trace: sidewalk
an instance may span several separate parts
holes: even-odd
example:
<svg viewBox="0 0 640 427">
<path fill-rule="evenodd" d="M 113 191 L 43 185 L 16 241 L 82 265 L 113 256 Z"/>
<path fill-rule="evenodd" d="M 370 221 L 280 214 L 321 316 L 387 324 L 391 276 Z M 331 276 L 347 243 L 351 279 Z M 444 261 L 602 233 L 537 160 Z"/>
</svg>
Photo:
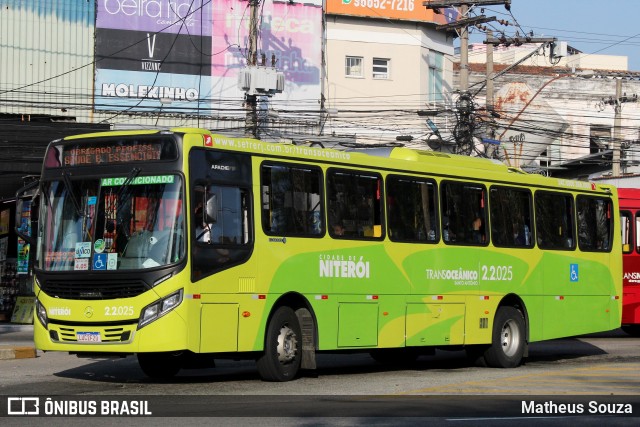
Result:
<svg viewBox="0 0 640 427">
<path fill-rule="evenodd" d="M 33 325 L 28 325 L 5 323 L 0 323 L 0 361 L 11 359 L 36 358 L 36 351 L 33 339 Z"/>
</svg>

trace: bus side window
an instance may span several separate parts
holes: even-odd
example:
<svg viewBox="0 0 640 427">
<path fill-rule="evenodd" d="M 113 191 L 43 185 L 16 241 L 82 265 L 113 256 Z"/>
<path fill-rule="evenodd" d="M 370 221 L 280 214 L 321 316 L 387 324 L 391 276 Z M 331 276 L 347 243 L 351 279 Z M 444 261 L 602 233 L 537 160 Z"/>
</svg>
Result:
<svg viewBox="0 0 640 427">
<path fill-rule="evenodd" d="M 305 165 L 277 164 L 263 164 L 261 168 L 262 202 L 262 225 L 266 234 L 275 235 L 286 235 L 306 237 L 321 237 L 324 233 L 323 213 L 322 172 L 318 167 L 309 167 Z"/>
<path fill-rule="evenodd" d="M 383 216 L 382 209 L 382 179 L 380 175 L 358 171 L 353 171 L 330 169 L 327 173 L 327 188 L 329 232 L 332 237 L 339 238 L 374 239 L 379 240 L 383 238 L 382 220 Z M 341 229 L 341 235 L 335 231 Z"/>
<path fill-rule="evenodd" d="M 396 241 L 435 243 L 437 234 L 436 199 L 436 186 L 434 180 L 426 180 L 409 177 L 390 175 L 387 179 L 387 204 L 389 236 L 391 240 Z"/>
<path fill-rule="evenodd" d="M 621 236 L 621 240 L 623 253 L 628 253 L 632 252 L 633 248 L 631 239 L 633 235 L 632 224 L 632 216 L 631 212 L 627 211 L 620 211 Z"/>
<path fill-rule="evenodd" d="M 640 235 L 637 233 L 640 233 L 640 212 L 636 212 L 635 231 L 635 244 L 636 252 L 640 254 Z"/>
<path fill-rule="evenodd" d="M 443 181 L 440 187 L 442 227 L 443 238 L 444 242 L 467 245 L 486 245 L 488 241 L 486 205 L 486 190 L 483 184 L 467 182 Z"/>
<path fill-rule="evenodd" d="M 532 200 L 530 190 L 512 187 L 493 186 L 490 191 L 491 236 L 493 244 L 498 247 L 533 247 L 533 241 L 531 233 L 533 228 L 531 223 L 532 213 Z"/>
<path fill-rule="evenodd" d="M 581 251 L 607 251 L 611 250 L 611 245 L 613 225 L 612 204 L 608 198 L 578 195 L 576 199 L 578 227 L 578 245 Z"/>
<path fill-rule="evenodd" d="M 573 204 L 573 198 L 571 194 L 559 193 L 553 193 L 546 191 L 536 191 L 535 195 L 536 233 L 538 244 L 542 249 L 563 250 L 573 250 L 575 247 L 575 222 Z"/>
</svg>

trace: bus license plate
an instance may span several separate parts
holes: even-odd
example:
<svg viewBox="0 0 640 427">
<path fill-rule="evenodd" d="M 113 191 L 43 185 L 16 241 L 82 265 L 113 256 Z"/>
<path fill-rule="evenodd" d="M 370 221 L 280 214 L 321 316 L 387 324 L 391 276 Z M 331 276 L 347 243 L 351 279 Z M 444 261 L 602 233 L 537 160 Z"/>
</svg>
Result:
<svg viewBox="0 0 640 427">
<path fill-rule="evenodd" d="M 99 332 L 77 332 L 77 341 L 80 342 L 101 342 L 101 337 Z"/>
</svg>

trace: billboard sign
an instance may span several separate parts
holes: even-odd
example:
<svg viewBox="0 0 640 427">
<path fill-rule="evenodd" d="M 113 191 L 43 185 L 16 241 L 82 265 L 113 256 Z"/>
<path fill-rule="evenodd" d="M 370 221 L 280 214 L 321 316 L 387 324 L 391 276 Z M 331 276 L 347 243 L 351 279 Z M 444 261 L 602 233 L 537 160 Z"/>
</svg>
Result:
<svg viewBox="0 0 640 427">
<path fill-rule="evenodd" d="M 192 113 L 207 111 L 209 105 L 211 57 L 211 2 L 204 0 L 165 0 L 143 1 L 121 0 L 98 0 L 97 5 L 95 55 L 95 86 L 94 109 L 99 110 L 125 110 L 141 112 Z"/>
<path fill-rule="evenodd" d="M 326 0 L 326 10 L 327 14 L 356 16 L 386 19 L 394 19 L 425 22 L 431 22 L 437 24 L 447 24 L 457 19 L 458 13 L 455 8 L 443 8 L 441 14 L 436 14 L 431 10 L 422 5 L 423 0 Z"/>
<path fill-rule="evenodd" d="M 100 28 L 96 30 L 96 51 L 104 54 L 97 56 L 97 68 L 119 70 L 160 72 L 177 74 L 210 75 L 210 68 L 208 58 L 205 67 L 201 52 L 194 47 L 202 48 L 205 52 L 211 52 L 211 37 L 191 36 L 185 36 L 162 32 L 158 33 Z"/>
<path fill-rule="evenodd" d="M 95 110 L 126 110 L 140 112 L 164 112 L 211 115 L 211 111 L 220 109 L 214 100 L 225 100 L 225 114 L 233 114 L 229 103 L 238 105 L 238 114 L 245 114 L 241 107 L 244 96 L 237 83 L 238 73 L 247 63 L 250 17 L 249 2 L 245 0 L 161 0 L 145 1 L 123 0 L 98 0 L 96 24 L 95 66 Z M 313 1 L 304 3 L 273 0 L 263 0 L 259 6 L 258 55 L 267 58 L 265 65 L 270 66 L 274 57 L 276 69 L 285 73 L 285 93 L 275 95 L 274 100 L 292 109 L 309 109 L 321 98 L 322 9 L 321 2 Z"/>
<path fill-rule="evenodd" d="M 96 23 L 96 28 L 102 28 L 159 33 L 166 33 L 203 36 L 211 36 L 210 6 L 211 0 L 155 0 L 151 1 L 139 0 L 98 0 Z"/>
<path fill-rule="evenodd" d="M 272 101 L 292 109 L 302 109 L 317 108 L 321 93 L 322 17 L 322 7 L 311 4 L 294 3 L 266 0 L 261 5 L 261 16 L 259 26 L 258 52 L 265 54 L 266 66 L 270 66 L 274 57 L 277 70 L 285 73 L 285 89 L 283 93 L 275 95 Z M 237 74 L 247 63 L 246 59 L 249 33 L 247 0 L 226 0 L 214 3 L 213 20 L 213 35 L 212 80 L 216 86 L 215 95 L 225 99 L 243 97 L 243 93 L 237 88 Z"/>
</svg>

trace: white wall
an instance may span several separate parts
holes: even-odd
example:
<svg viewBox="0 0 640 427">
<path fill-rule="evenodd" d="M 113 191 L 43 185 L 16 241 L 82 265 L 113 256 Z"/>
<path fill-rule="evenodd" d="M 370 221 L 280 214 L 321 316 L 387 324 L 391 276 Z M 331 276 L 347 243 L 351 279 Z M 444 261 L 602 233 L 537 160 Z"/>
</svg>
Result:
<svg viewBox="0 0 640 427">
<path fill-rule="evenodd" d="M 551 66 L 597 70 L 628 71 L 628 57 L 624 56 L 606 55 L 577 53 L 563 57 L 552 65 L 549 59 L 549 48 L 540 49 L 541 44 L 525 44 L 520 46 L 511 46 L 507 47 L 503 46 L 494 47 L 494 51 L 493 56 L 495 64 L 512 64 L 537 50 L 541 55 L 533 55 L 522 63 L 522 65 L 529 66 L 539 66 L 546 67 Z M 486 52 L 487 44 L 470 44 L 469 57 L 469 63 L 486 63 Z M 459 61 L 459 54 L 455 59 Z"/>
<path fill-rule="evenodd" d="M 378 20 L 367 18 L 355 18 L 340 16 L 327 16 L 327 45 L 326 49 L 327 81 L 325 89 L 326 107 L 338 110 L 338 114 L 328 124 L 328 130 L 344 131 L 350 122 L 353 126 L 350 131 L 358 135 L 358 140 L 365 142 L 392 142 L 397 134 L 425 134 L 425 121 L 414 113 L 418 110 L 430 108 L 429 99 L 429 63 L 428 58 L 430 49 L 450 56 L 453 52 L 452 39 L 426 25 L 410 22 Z M 363 57 L 364 74 L 362 78 L 345 76 L 345 60 L 347 56 Z M 390 60 L 390 75 L 388 79 L 374 79 L 372 75 L 372 58 L 385 58 Z M 446 56 L 443 62 L 443 89 L 448 100 L 451 94 L 452 63 Z"/>
<path fill-rule="evenodd" d="M 495 85 L 496 92 L 504 85 L 514 82 L 525 82 L 535 92 L 540 91 L 537 96 L 545 100 L 563 120 L 569 124 L 568 128 L 554 140 L 549 151 L 552 166 L 560 167 L 565 162 L 590 155 L 590 140 L 591 128 L 597 126 L 611 127 L 611 138 L 613 134 L 615 113 L 614 106 L 607 103 L 610 98 L 615 98 L 617 73 L 606 73 L 601 77 L 584 78 L 571 74 L 571 70 L 559 69 L 552 71 L 542 67 L 537 69 L 528 69 L 529 74 L 513 71 L 496 78 Z M 640 102 L 627 102 L 622 104 L 620 134 L 623 141 L 631 146 L 627 153 L 629 160 L 640 161 Z M 622 81 L 622 91 L 630 97 L 634 94 L 640 95 L 640 73 L 628 73 L 629 77 Z M 479 70 L 471 73 L 470 80 L 471 84 L 485 80 L 485 74 Z M 480 106 L 484 105 L 486 93 L 482 91 L 476 96 L 476 101 Z M 630 165 L 624 170 L 628 173 L 640 172 L 640 166 Z M 524 121 L 518 124 L 522 127 L 532 126 L 530 122 Z M 509 141 L 502 141 L 505 146 L 509 145 Z"/>
</svg>

